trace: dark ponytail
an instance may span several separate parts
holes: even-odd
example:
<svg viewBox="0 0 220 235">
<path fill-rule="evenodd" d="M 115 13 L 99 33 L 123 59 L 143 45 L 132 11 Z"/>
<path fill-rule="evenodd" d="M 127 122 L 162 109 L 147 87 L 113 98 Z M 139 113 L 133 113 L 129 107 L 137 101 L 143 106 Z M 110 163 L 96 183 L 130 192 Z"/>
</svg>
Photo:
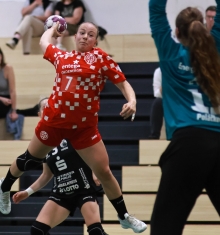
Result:
<svg viewBox="0 0 220 235">
<path fill-rule="evenodd" d="M 183 44 L 189 48 L 190 52 L 190 58 L 192 67 L 198 83 L 203 91 L 209 98 L 212 105 L 217 112 L 217 109 L 220 105 L 220 59 L 214 38 L 212 36 L 205 27 L 203 23 L 203 17 L 201 12 L 196 8 L 188 7 L 179 13 L 176 19 L 176 26 L 178 29 L 178 38 Z"/>
<path fill-rule="evenodd" d="M 197 79 L 198 83 L 202 89 L 208 96 L 213 106 L 213 107 L 217 108 L 220 104 L 220 59 L 216 45 L 214 39 L 201 22 L 197 21 L 193 21 L 189 28 L 189 44 L 188 44 L 190 51 L 190 57 L 192 66 Z"/>
</svg>

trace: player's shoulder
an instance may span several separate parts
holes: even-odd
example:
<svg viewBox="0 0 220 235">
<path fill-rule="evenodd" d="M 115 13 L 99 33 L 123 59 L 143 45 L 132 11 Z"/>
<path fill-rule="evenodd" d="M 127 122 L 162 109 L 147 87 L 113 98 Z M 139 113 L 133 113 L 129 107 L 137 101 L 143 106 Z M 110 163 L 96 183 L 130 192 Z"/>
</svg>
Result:
<svg viewBox="0 0 220 235">
<path fill-rule="evenodd" d="M 94 55 L 95 54 L 102 55 L 102 56 L 107 58 L 108 60 L 112 59 L 110 55 L 106 52 L 100 48 L 99 47 L 95 47 L 93 50 Z"/>
<path fill-rule="evenodd" d="M 92 50 L 93 53 L 95 54 L 99 53 L 100 54 L 104 54 L 105 53 L 102 49 L 98 47 L 94 47 Z"/>
</svg>

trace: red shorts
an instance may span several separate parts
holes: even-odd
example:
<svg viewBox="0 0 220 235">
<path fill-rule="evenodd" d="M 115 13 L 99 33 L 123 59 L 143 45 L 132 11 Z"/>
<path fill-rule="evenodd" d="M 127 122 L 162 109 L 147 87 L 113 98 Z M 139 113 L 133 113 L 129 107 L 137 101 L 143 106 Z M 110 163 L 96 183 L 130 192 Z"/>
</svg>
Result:
<svg viewBox="0 0 220 235">
<path fill-rule="evenodd" d="M 49 126 L 45 125 L 41 120 L 35 129 L 35 133 L 39 140 L 45 145 L 55 147 L 59 145 L 63 139 L 68 139 L 76 150 L 83 149 L 91 146 L 97 143 L 101 140 L 101 136 L 98 130 L 97 126 L 85 128 L 77 129 L 66 129 L 56 128 Z"/>
</svg>

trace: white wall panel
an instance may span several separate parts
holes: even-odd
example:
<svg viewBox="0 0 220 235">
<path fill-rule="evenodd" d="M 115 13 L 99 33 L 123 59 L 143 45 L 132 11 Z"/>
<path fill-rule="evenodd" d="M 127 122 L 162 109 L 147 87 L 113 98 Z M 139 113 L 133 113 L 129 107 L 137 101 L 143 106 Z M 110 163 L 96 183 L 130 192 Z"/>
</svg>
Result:
<svg viewBox="0 0 220 235">
<path fill-rule="evenodd" d="M 148 0 L 84 0 L 87 9 L 86 16 L 86 20 L 91 21 L 107 29 L 108 33 L 113 35 L 124 34 L 143 34 L 150 33 L 149 23 L 148 21 L 149 17 L 148 10 Z M 20 11 L 23 5 L 24 0 L 0 0 L 0 8 L 1 22 L 2 24 L 0 32 L 0 37 L 11 37 L 17 25 L 21 18 Z M 188 6 L 194 6 L 199 7 L 203 12 L 207 6 L 215 4 L 215 0 L 168 0 L 167 9 L 168 17 L 172 28 L 174 28 L 174 24 L 177 13 L 182 9 Z"/>
</svg>

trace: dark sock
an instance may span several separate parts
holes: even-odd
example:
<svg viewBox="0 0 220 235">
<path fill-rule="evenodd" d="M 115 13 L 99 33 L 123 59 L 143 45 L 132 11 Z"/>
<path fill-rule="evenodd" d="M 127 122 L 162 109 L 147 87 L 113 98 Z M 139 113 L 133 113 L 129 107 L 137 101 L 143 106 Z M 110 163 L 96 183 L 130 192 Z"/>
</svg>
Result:
<svg viewBox="0 0 220 235">
<path fill-rule="evenodd" d="M 119 198 L 111 200 L 110 201 L 116 210 L 120 219 L 124 220 L 125 219 L 124 214 L 127 213 L 128 213 L 126 207 L 123 197 L 124 196 L 120 196 Z"/>
<path fill-rule="evenodd" d="M 18 38 L 14 37 L 12 39 L 15 43 L 17 46 L 19 39 Z"/>
<path fill-rule="evenodd" d="M 94 223 L 88 226 L 87 233 L 88 231 L 89 235 L 101 235 L 106 234 L 104 231 L 100 222 L 96 222 L 98 223 Z"/>
<path fill-rule="evenodd" d="M 15 177 L 11 174 L 10 169 L 9 169 L 7 174 L 5 178 L 2 183 L 1 188 L 3 192 L 7 192 L 11 190 L 11 188 L 14 183 L 19 177 Z"/>
<path fill-rule="evenodd" d="M 18 114 L 21 114 L 25 116 L 25 117 L 28 116 L 38 116 L 38 114 L 39 108 L 37 103 L 34 107 L 26 109 L 18 109 L 16 110 Z"/>
</svg>

